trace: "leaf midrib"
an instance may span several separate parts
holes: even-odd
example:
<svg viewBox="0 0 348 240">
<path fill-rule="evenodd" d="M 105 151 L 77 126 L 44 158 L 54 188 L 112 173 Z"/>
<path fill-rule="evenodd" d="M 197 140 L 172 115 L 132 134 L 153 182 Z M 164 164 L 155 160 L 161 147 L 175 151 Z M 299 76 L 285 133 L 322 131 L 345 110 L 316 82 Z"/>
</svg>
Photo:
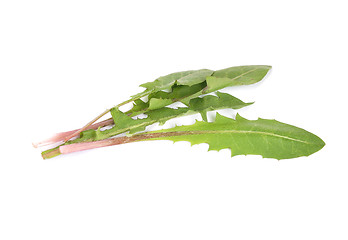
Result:
<svg viewBox="0 0 348 240">
<path fill-rule="evenodd" d="M 253 69 L 252 69 L 237 76 L 231 79 L 232 80 L 234 80 L 243 76 L 257 70 L 258 69 L 262 67 L 257 67 Z M 214 77 L 214 74 L 210 75 L 213 77 Z M 220 77 L 215 77 L 218 78 L 222 78 Z"/>
<path fill-rule="evenodd" d="M 233 133 L 250 134 L 254 134 L 265 135 L 280 138 L 294 141 L 299 142 L 306 144 L 310 144 L 312 143 L 303 140 L 290 137 L 268 132 L 258 131 L 238 130 L 192 130 L 188 131 L 178 131 L 166 132 L 162 132 L 160 133 L 166 134 L 166 133 L 172 136 L 190 135 L 209 134 L 218 134 Z"/>
</svg>

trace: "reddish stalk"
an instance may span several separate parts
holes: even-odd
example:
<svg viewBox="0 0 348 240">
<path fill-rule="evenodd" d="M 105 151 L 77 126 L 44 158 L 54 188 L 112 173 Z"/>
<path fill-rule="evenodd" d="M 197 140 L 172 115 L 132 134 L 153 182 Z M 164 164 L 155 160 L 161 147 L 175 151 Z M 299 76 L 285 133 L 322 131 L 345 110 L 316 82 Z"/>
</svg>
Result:
<svg viewBox="0 0 348 240">
<path fill-rule="evenodd" d="M 74 130 L 73 133 L 65 137 L 64 142 L 68 142 L 67 141 L 81 133 L 83 131 L 89 129 L 90 126 L 110 111 L 110 109 L 108 109 L 106 110 L 98 116 L 88 123 L 83 127 L 77 130 Z"/>
<path fill-rule="evenodd" d="M 90 126 L 106 114 L 112 109 L 108 109 L 106 110 L 98 116 L 89 122 L 83 127 L 81 129 L 77 130 L 72 134 L 67 136 L 64 140 L 64 142 L 66 142 L 72 138 L 76 136 L 83 131 L 88 129 L 89 125 Z M 132 98 L 119 104 L 115 106 L 117 108 L 131 102 L 141 98 L 142 97 L 146 96 L 149 93 L 145 91 L 146 92 L 142 92 L 144 93 L 140 95 L 136 98 Z"/>
<path fill-rule="evenodd" d="M 70 131 L 58 133 L 53 136 L 52 137 L 42 141 L 36 143 L 32 143 L 35 148 L 44 146 L 57 143 L 62 142 L 69 136 L 80 130 L 78 129 L 74 130 L 72 130 Z M 109 119 L 96 123 L 87 127 L 86 130 L 91 129 L 97 129 L 100 127 L 104 127 L 113 124 L 114 122 L 112 118 L 109 118 Z"/>
<path fill-rule="evenodd" d="M 81 129 L 76 129 L 74 130 L 68 131 L 55 134 L 55 135 L 50 138 L 44 140 L 39 142 L 33 143 L 32 143 L 35 148 L 62 142 L 62 143 L 67 141 L 66 140 L 67 138 L 71 139 L 72 138 L 71 136 L 76 134 L 76 132 L 78 133 L 82 132 Z M 114 122 L 112 118 L 109 118 L 109 119 L 96 123 L 93 124 L 89 126 L 85 129 L 82 131 L 92 129 L 96 130 L 100 127 L 103 127 L 108 126 L 114 124 Z M 129 116 L 132 116 L 132 112 L 130 111 L 129 111 L 125 113 Z M 140 114 L 147 111 L 138 111 L 140 112 L 136 112 L 136 115 Z"/>
<path fill-rule="evenodd" d="M 66 142 L 81 133 L 82 131 L 90 129 L 98 129 L 98 127 L 102 127 L 113 124 L 114 122 L 112 118 L 96 123 L 95 122 L 110 111 L 112 109 L 107 109 L 102 113 L 87 124 L 84 127 L 70 131 L 59 133 L 50 138 L 43 141 L 36 143 L 32 143 L 35 148 L 43 146 L 61 142 Z M 116 107 L 119 107 L 126 104 L 138 99 L 139 99 L 149 93 L 145 93 L 133 99 L 130 99 L 122 103 L 117 105 Z M 136 115 L 143 113 L 147 111 L 147 109 L 142 110 L 144 111 L 135 112 L 135 116 Z M 125 113 L 129 116 L 133 116 L 134 112 L 129 111 Z M 176 102 L 181 100 L 181 98 L 177 99 L 176 99 L 172 102 Z"/>
<path fill-rule="evenodd" d="M 62 142 L 60 141 L 66 142 L 81 133 L 82 131 L 90 129 L 96 129 L 100 126 L 103 127 L 114 123 L 112 119 L 111 118 L 106 120 L 99 123 L 93 124 L 111 110 L 112 109 L 107 109 L 102 113 L 98 116 L 88 123 L 83 127 L 79 129 L 74 130 L 57 134 L 51 138 L 38 143 L 33 144 L 34 148 L 35 147 L 43 146 L 55 143 Z M 115 107 L 119 107 L 136 100 L 147 95 L 148 93 L 149 92 L 145 92 L 141 95 L 140 95 L 136 98 L 130 99 L 119 104 Z M 136 112 L 136 115 L 139 114 L 146 112 L 147 108 L 142 111 Z M 132 112 L 129 111 L 125 113 L 129 116 L 132 116 Z M 179 101 L 183 98 L 179 98 L 172 101 L 175 102 Z M 105 121 L 107 124 L 103 125 Z"/>
<path fill-rule="evenodd" d="M 59 151 L 61 154 L 65 154 L 70 153 L 81 151 L 97 148 L 110 146 L 123 144 L 128 143 L 150 139 L 163 137 L 174 136 L 185 135 L 192 134 L 192 132 L 182 131 L 184 132 L 176 132 L 154 133 L 148 133 L 140 134 L 129 137 L 119 137 L 108 139 L 91 142 L 85 142 L 66 145 L 63 145 L 59 147 Z"/>
</svg>

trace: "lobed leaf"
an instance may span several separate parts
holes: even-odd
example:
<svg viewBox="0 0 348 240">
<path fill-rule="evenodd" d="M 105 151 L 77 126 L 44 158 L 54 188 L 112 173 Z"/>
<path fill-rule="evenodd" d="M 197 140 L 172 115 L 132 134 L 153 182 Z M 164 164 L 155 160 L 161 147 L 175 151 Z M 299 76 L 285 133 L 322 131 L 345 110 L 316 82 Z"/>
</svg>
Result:
<svg viewBox="0 0 348 240">
<path fill-rule="evenodd" d="M 161 108 L 169 105 L 175 102 L 177 102 L 184 98 L 186 98 L 202 90 L 206 85 L 205 81 L 201 83 L 190 86 L 178 85 L 175 84 L 172 88 L 172 92 L 168 92 L 160 91 L 149 94 L 147 103 L 145 102 L 139 99 L 139 100 L 134 101 L 133 107 L 130 111 L 126 112 L 132 115 L 130 116 L 135 116 L 141 113 L 143 113 L 149 110 L 153 110 Z"/>
<path fill-rule="evenodd" d="M 271 68 L 271 66 L 263 65 L 251 65 L 247 66 L 238 66 L 215 71 L 209 70 L 207 69 L 195 70 L 173 73 L 159 78 L 152 82 L 139 85 L 146 88 L 146 90 L 139 94 L 132 96 L 133 100 L 135 100 L 141 97 L 149 95 L 148 101 L 140 111 L 143 111 L 157 109 L 168 105 L 174 102 L 180 101 L 188 106 L 190 100 L 206 93 L 210 93 L 226 87 L 252 84 L 262 80 Z M 135 109 L 139 111 L 139 107 Z M 169 92 L 163 92 L 165 91 L 171 91 Z"/>
<path fill-rule="evenodd" d="M 205 96 L 201 98 L 195 98 L 190 100 L 189 107 L 195 111 L 200 112 L 202 117 L 204 121 L 207 121 L 207 112 L 209 111 L 225 108 L 239 109 L 247 106 L 252 104 L 254 103 L 246 103 L 235 97 L 231 95 L 226 93 L 216 92 L 217 97 L 210 95 Z"/>
<path fill-rule="evenodd" d="M 248 120 L 237 115 L 235 120 L 217 114 L 215 122 L 197 122 L 193 125 L 187 126 L 180 126 L 170 129 L 149 132 L 144 135 L 152 136 L 146 140 L 160 140 L 185 141 L 189 141 L 192 145 L 196 144 L 205 143 L 209 144 L 209 150 L 231 149 L 231 156 L 252 154 L 253 155 L 260 155 L 266 158 L 285 159 L 294 158 L 304 156 L 308 156 L 320 150 L 325 144 L 319 137 L 303 129 L 273 120 L 262 119 L 254 120 Z"/>
<path fill-rule="evenodd" d="M 227 94 L 217 93 L 217 97 L 211 96 L 199 97 L 203 94 L 214 92 L 225 87 L 232 86 L 252 84 L 261 80 L 272 67 L 261 65 L 243 66 L 235 67 L 214 71 L 207 69 L 193 70 L 174 73 L 160 77 L 154 81 L 140 85 L 146 88 L 146 90 L 133 96 L 129 99 L 117 105 L 111 111 L 113 117 L 116 124 L 112 129 L 101 131 L 101 129 L 83 131 L 98 119 L 109 111 L 109 109 L 91 121 L 84 127 L 79 130 L 73 135 L 67 136 L 66 139 L 72 138 L 82 131 L 79 138 L 67 142 L 66 144 L 94 141 L 111 137 L 120 133 L 128 131 L 131 133 L 142 131 L 147 126 L 156 122 L 163 123 L 169 119 L 187 114 L 200 113 L 205 121 L 206 119 L 206 112 L 212 110 L 224 108 L 232 108 L 237 109 L 248 105 L 251 103 L 245 103 L 236 98 Z M 126 113 L 121 112 L 116 108 L 133 101 L 133 108 Z M 179 101 L 189 107 L 175 109 L 166 108 L 166 106 Z M 148 117 L 144 119 L 132 119 L 131 116 L 135 116 L 141 113 L 146 113 Z M 58 153 L 57 148 L 46 151 L 48 156 L 52 156 Z M 140 99 L 144 97 L 147 97 L 147 102 Z"/>
<path fill-rule="evenodd" d="M 138 119 L 134 119 L 116 108 L 111 109 L 111 113 L 115 123 L 113 128 L 102 131 L 100 129 L 96 130 L 88 130 L 80 136 L 83 141 L 93 141 L 105 139 L 128 131 L 132 134 L 145 130 L 146 127 L 157 122 L 162 124 L 171 119 L 178 117 L 197 113 L 201 113 L 202 118 L 206 120 L 206 114 L 208 111 L 226 108 L 238 109 L 249 105 L 253 103 L 246 103 L 237 98 L 226 93 L 217 92 L 217 96 L 211 96 L 209 95 L 202 98 L 192 99 L 189 106 L 175 109 L 165 107 L 160 109 L 153 110 L 146 112 L 148 118 Z M 79 139 L 75 139 L 73 143 L 79 142 Z M 93 131 L 95 131 L 94 137 L 93 139 Z"/>
</svg>

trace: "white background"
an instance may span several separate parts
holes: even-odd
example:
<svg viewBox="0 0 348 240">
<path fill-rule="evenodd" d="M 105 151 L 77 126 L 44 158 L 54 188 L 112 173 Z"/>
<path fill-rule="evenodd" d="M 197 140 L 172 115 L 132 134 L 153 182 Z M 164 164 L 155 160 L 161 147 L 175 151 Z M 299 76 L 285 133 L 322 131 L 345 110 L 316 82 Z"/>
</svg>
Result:
<svg viewBox="0 0 348 240">
<path fill-rule="evenodd" d="M 4 1 L 0 3 L 1 152 L 0 169 L 0 239 L 240 239 L 348 239 L 348 198 L 347 194 L 348 174 L 346 107 L 348 39 L 347 34 L 348 15 L 343 1 L 188 1 Z M 304 128 L 320 136 L 327 144 L 322 150 L 308 157 L 280 161 L 253 156 L 239 156 L 231 158 L 229 150 L 207 152 L 208 146 L 204 144 L 191 147 L 186 141 L 174 144 L 168 141 L 135 143 L 77 153 L 45 161 L 41 159 L 39 150 L 33 148 L 30 143 L 55 133 L 80 127 L 100 113 L 141 90 L 138 85 L 172 72 L 193 69 L 207 68 L 216 70 L 232 66 L 254 64 L 273 65 L 273 71 L 262 83 L 228 90 L 243 101 L 255 101 L 254 105 L 240 111 L 241 115 L 249 119 L 272 118 Z M 235 116 L 236 110 L 223 112 L 228 116 Z M 184 123 L 177 120 L 169 123 L 171 125 Z M 185 123 L 193 122 L 193 118 L 188 118 Z"/>
</svg>

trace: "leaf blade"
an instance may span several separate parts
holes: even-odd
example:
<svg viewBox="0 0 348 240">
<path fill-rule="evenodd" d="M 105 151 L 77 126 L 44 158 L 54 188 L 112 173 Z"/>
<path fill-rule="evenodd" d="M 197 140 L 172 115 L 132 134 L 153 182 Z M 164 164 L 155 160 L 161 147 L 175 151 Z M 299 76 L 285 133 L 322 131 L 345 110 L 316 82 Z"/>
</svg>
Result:
<svg viewBox="0 0 348 240">
<path fill-rule="evenodd" d="M 189 115 L 201 112 L 203 119 L 207 119 L 202 115 L 209 111 L 227 108 L 238 109 L 242 107 L 245 107 L 253 103 L 245 103 L 239 99 L 233 96 L 226 93 L 221 93 L 217 92 L 217 96 L 207 96 L 200 98 L 192 99 L 192 104 L 189 105 L 189 107 L 183 107 L 175 109 L 165 107 L 163 108 L 153 110 L 146 112 L 148 118 L 138 119 L 133 119 L 129 116 L 116 108 L 111 109 L 111 113 L 115 123 L 114 127 L 110 129 L 102 131 L 99 128 L 96 132 L 94 140 L 100 140 L 108 138 L 128 131 L 132 134 L 141 131 L 145 130 L 146 126 L 148 126 L 157 122 L 162 124 L 171 119 L 182 116 Z"/>
<path fill-rule="evenodd" d="M 154 81 L 152 82 L 148 82 L 141 85 L 140 86 L 145 88 L 149 91 L 155 91 L 168 90 L 175 84 L 191 86 L 205 81 L 207 76 L 208 76 L 212 75 L 214 71 L 206 69 L 201 69 L 199 70 L 192 70 L 172 73 L 158 78 Z"/>
<path fill-rule="evenodd" d="M 147 139 L 148 140 L 158 140 L 189 141 L 193 145 L 203 143 L 209 143 L 209 150 L 231 149 L 231 156 L 242 155 L 260 155 L 266 158 L 284 159 L 293 158 L 304 156 L 308 156 L 320 150 L 325 144 L 319 137 L 303 129 L 273 120 L 264 119 L 252 120 L 245 119 L 237 115 L 236 120 L 221 116 L 220 114 L 217 114 L 215 122 L 197 122 L 193 125 L 187 126 L 181 126 L 173 128 L 151 132 L 149 134 L 160 133 L 164 136 Z"/>
<path fill-rule="evenodd" d="M 265 65 L 249 65 L 247 66 L 242 66 L 232 67 L 216 71 L 212 75 L 207 77 L 207 91 L 211 92 L 225 87 L 245 85 L 248 85 L 256 83 L 262 80 L 266 75 L 271 68 L 271 66 Z"/>
<path fill-rule="evenodd" d="M 271 68 L 271 66 L 265 65 L 249 65 L 245 66 L 233 67 L 216 71 L 212 75 L 207 77 L 206 83 L 206 87 L 199 91 L 187 97 L 180 100 L 182 103 L 187 104 L 190 100 L 199 96 L 203 94 L 211 93 L 218 90 L 226 87 L 253 84 L 260 81 L 264 78 Z"/>
<path fill-rule="evenodd" d="M 143 109 L 136 108 L 130 111 L 136 110 L 144 112 L 148 109 L 151 110 L 166 106 L 174 102 L 180 101 L 186 105 L 188 105 L 190 100 L 204 94 L 216 91 L 226 87 L 253 84 L 262 80 L 271 68 L 271 66 L 265 65 L 246 65 L 242 66 L 232 67 L 215 71 L 207 69 L 193 70 L 173 73 L 160 77 L 154 81 L 139 85 L 147 89 L 143 92 L 135 95 L 129 100 L 134 100 L 147 95 L 149 96 L 148 100 L 143 107 Z M 165 92 L 162 90 L 170 90 L 170 92 Z"/>
</svg>

